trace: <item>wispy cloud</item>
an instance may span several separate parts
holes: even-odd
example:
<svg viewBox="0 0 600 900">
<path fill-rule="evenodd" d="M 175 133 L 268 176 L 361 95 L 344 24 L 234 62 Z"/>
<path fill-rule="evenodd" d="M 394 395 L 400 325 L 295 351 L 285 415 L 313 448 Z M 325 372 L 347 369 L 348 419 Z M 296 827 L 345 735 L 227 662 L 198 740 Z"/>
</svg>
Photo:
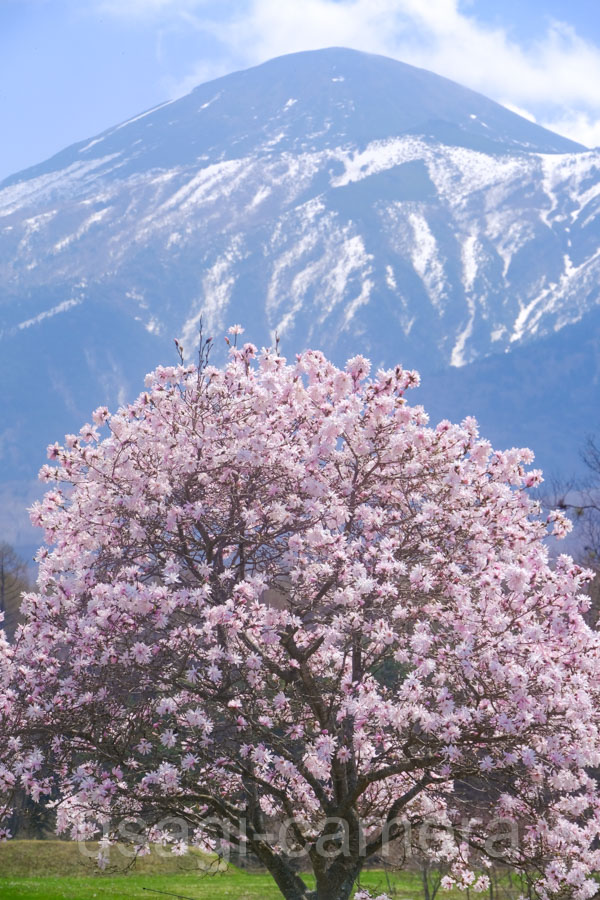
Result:
<svg viewBox="0 0 600 900">
<path fill-rule="evenodd" d="M 584 112 L 565 114 L 560 117 L 549 117 L 538 123 L 555 132 L 572 138 L 589 147 L 600 147 L 600 116 L 593 116 Z"/>
<path fill-rule="evenodd" d="M 220 77 L 240 68 L 240 64 L 235 62 L 235 58 L 227 57 L 216 62 L 201 60 L 194 64 L 183 78 L 167 75 L 163 80 L 166 91 L 172 97 L 176 98 L 184 96 L 200 84 Z"/>
<path fill-rule="evenodd" d="M 478 0 L 463 8 L 458 0 L 274 0 L 127 0 L 98 0 L 105 12 L 119 15 L 185 19 L 187 26 L 214 38 L 217 46 L 214 55 L 199 62 L 199 68 L 178 84 L 180 90 L 232 68 L 253 64 L 284 53 L 336 45 L 385 54 L 442 74 L 502 102 L 530 111 L 540 121 L 587 144 L 600 142 L 600 103 L 597 86 L 600 82 L 600 49 L 564 22 L 553 21 L 542 26 L 535 40 L 523 45 L 504 28 L 490 26 L 478 18 Z"/>
</svg>

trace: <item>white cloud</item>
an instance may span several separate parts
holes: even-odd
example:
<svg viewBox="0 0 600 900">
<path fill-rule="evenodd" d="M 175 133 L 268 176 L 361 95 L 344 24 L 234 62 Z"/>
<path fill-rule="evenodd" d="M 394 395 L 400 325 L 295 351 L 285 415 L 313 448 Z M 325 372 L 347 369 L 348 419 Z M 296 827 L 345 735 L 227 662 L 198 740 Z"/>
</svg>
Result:
<svg viewBox="0 0 600 900">
<path fill-rule="evenodd" d="M 97 0 L 105 10 L 121 15 L 176 17 L 214 39 L 219 49 L 185 80 L 185 88 L 203 79 L 290 52 L 329 46 L 346 46 L 391 56 L 434 71 L 517 108 L 530 110 L 538 121 L 552 122 L 577 140 L 597 142 L 600 125 L 600 103 L 597 86 L 600 82 L 600 48 L 577 33 L 571 26 L 554 20 L 535 40 L 524 47 L 507 30 L 484 23 L 476 17 L 483 0 L 474 0 L 463 10 L 459 0 L 127 0 Z"/>
<path fill-rule="evenodd" d="M 484 25 L 475 18 L 477 4 L 472 5 L 470 15 L 459 11 L 456 0 L 358 0 L 303 0 L 250 0 L 243 19 L 223 24 L 222 35 L 234 43 L 240 53 L 263 58 L 304 48 L 342 44 L 391 55 L 438 72 L 484 92 L 510 97 L 512 102 L 523 105 L 533 102 L 586 103 L 597 106 L 600 78 L 600 49 L 581 38 L 568 26 L 556 22 L 529 47 L 521 47 L 504 30 Z"/>
<path fill-rule="evenodd" d="M 540 122 L 544 127 L 578 141 L 588 147 L 591 148 L 600 146 L 600 118 L 595 118 L 583 112 L 568 114 L 562 117 L 549 119 L 545 121 Z"/>
<path fill-rule="evenodd" d="M 515 104 L 505 100 L 501 102 L 506 108 L 520 116 L 532 122 L 537 122 L 536 117 L 530 112 L 524 108 L 520 107 Z"/>
<path fill-rule="evenodd" d="M 184 78 L 175 78 L 171 76 L 165 77 L 163 82 L 166 91 L 169 96 L 173 98 L 178 98 L 185 95 L 199 85 L 227 74 L 240 67 L 234 63 L 222 61 L 218 63 L 213 63 L 204 61 L 200 61 L 194 64 Z"/>
</svg>

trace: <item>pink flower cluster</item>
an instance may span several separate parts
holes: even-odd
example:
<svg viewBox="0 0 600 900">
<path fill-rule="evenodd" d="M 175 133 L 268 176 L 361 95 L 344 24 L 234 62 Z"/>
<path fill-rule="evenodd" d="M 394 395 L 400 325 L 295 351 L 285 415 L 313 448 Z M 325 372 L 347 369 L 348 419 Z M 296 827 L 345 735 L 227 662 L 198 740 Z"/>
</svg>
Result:
<svg viewBox="0 0 600 900">
<path fill-rule="evenodd" d="M 338 869 L 317 859 L 328 817 L 348 822 L 350 844 L 368 856 L 381 851 L 398 818 L 417 824 L 425 819 L 451 836 L 447 857 L 456 857 L 471 796 L 456 784 L 489 787 L 489 810 L 471 829 L 471 841 L 483 848 L 492 814 L 517 823 L 521 840 L 504 854 L 512 865 L 542 865 L 541 893 L 568 888 L 578 900 L 592 896 L 591 872 L 599 868 L 600 794 L 590 770 L 600 764 L 600 641 L 584 621 L 586 573 L 564 555 L 551 565 L 544 536 L 565 533 L 569 523 L 558 511 L 546 519 L 526 489 L 540 481 L 527 450 L 492 451 L 472 419 L 430 427 L 423 408 L 407 404 L 405 391 L 419 382 L 416 374 L 398 367 L 369 376 L 369 361 L 357 356 L 342 371 L 311 350 L 289 364 L 274 351 L 232 347 L 226 367 L 160 367 L 148 377 L 143 395 L 111 416 L 104 407 L 65 446 L 53 445 L 40 477 L 54 485 L 32 511 L 32 520 L 44 529 L 46 545 L 40 552 L 38 589 L 24 598 L 25 621 L 12 645 L 0 644 L 0 790 L 7 798 L 16 784 L 40 798 L 59 790 L 58 829 L 86 838 L 100 823 L 138 815 L 149 825 L 170 809 L 193 824 L 199 844 L 218 834 L 215 817 L 246 830 L 246 839 L 285 890 L 284 859 L 276 843 L 261 839 L 270 821 L 288 816 L 320 879 L 335 879 Z M 447 884 L 476 884 L 462 862 Z"/>
</svg>

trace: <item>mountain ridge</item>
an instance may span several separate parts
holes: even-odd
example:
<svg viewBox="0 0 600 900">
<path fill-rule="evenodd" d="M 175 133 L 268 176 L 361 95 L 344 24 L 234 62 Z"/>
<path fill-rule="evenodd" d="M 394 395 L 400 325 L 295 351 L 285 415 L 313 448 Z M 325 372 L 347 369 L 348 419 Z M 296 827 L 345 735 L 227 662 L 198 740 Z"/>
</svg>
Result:
<svg viewBox="0 0 600 900">
<path fill-rule="evenodd" d="M 173 115 L 173 107 L 183 103 L 200 111 L 207 111 L 215 100 L 204 96 L 218 90 L 237 94 L 241 84 L 251 76 L 267 71 L 271 93 L 260 95 L 260 103 L 278 109 L 287 101 L 282 97 L 295 82 L 290 75 L 304 59 L 309 59 L 314 73 L 315 61 L 322 62 L 343 101 L 346 76 L 334 74 L 349 58 L 362 64 L 369 60 L 377 60 L 378 89 L 385 91 L 386 85 L 381 83 L 383 74 L 388 70 L 392 80 L 409 72 L 415 94 L 408 105 L 405 97 L 399 106 L 390 105 L 384 110 L 374 129 L 372 110 L 365 137 L 370 141 L 395 135 L 416 133 L 427 125 L 434 126 L 439 114 L 439 92 L 446 90 L 445 102 L 449 119 L 455 124 L 460 117 L 462 127 L 469 126 L 471 135 L 494 141 L 489 137 L 490 126 L 476 122 L 480 115 L 472 110 L 477 109 L 499 119 L 508 130 L 510 124 L 518 127 L 521 137 L 513 134 L 508 146 L 541 152 L 577 152 L 588 148 L 528 120 L 481 94 L 444 77 L 388 57 L 337 47 L 322 50 L 306 51 L 280 56 L 245 70 L 228 74 L 199 85 L 182 98 L 165 101 L 89 138 L 75 143 L 55 154 L 45 161 L 13 174 L 0 182 L 0 190 L 22 180 L 23 176 L 34 177 L 37 171 L 45 173 L 48 165 L 55 162 L 62 165 L 65 160 L 103 143 L 110 148 L 106 141 L 120 131 L 144 120 L 160 115 L 157 124 L 165 124 L 159 120 Z M 240 135 L 232 135 L 227 125 L 228 111 L 220 110 L 216 119 L 207 113 L 212 135 L 225 140 L 227 149 L 235 147 Z M 322 80 L 309 101 L 323 98 Z M 315 116 L 314 106 L 305 114 L 309 119 Z M 151 124 L 147 121 L 134 130 L 146 128 Z M 276 78 L 282 68 L 287 78 Z M 203 101 L 198 108 L 194 103 L 199 97 Z M 363 89 L 370 87 L 368 77 L 366 86 L 363 76 Z M 448 103 L 448 90 L 453 101 Z M 462 107 L 472 107 L 468 113 Z M 504 134 L 504 147 L 508 138 Z M 350 138 L 357 140 L 354 132 Z"/>
</svg>

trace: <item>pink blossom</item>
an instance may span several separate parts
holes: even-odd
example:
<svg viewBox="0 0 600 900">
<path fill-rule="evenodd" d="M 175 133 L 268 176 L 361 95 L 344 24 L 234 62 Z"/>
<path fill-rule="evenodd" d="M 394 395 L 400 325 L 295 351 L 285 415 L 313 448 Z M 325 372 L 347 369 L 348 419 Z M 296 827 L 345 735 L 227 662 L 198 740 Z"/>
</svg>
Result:
<svg viewBox="0 0 600 900">
<path fill-rule="evenodd" d="M 41 470 L 52 489 L 31 508 L 31 520 L 45 531 L 37 589 L 23 596 L 23 623 L 12 646 L 0 633 L 0 800 L 7 805 L 15 788 L 56 803 L 58 828 L 76 839 L 89 839 L 100 820 L 116 840 L 111 824 L 131 818 L 148 824 L 143 840 L 158 836 L 166 810 L 184 819 L 207 847 L 220 833 L 211 822 L 225 814 L 231 828 L 248 809 L 268 827 L 293 814 L 299 836 L 314 848 L 328 816 L 346 818 L 358 847 L 357 823 L 364 822 L 369 856 L 384 850 L 387 816 L 431 824 L 445 837 L 438 858 L 453 867 L 443 886 L 484 891 L 488 883 L 469 866 L 459 822 L 468 819 L 474 843 L 485 844 L 494 815 L 520 824 L 519 855 L 503 849 L 505 865 L 538 869 L 541 896 L 570 892 L 575 900 L 588 900 L 600 862 L 600 790 L 589 774 L 600 764 L 600 639 L 585 621 L 582 594 L 590 575 L 565 555 L 552 560 L 546 537 L 565 535 L 570 525 L 559 511 L 544 518 L 527 488 L 540 482 L 527 450 L 492 451 L 472 419 L 430 427 L 426 412 L 405 396 L 419 377 L 399 366 L 370 375 L 370 362 L 358 354 L 342 370 L 311 349 L 289 364 L 276 351 L 231 346 L 226 366 L 162 366 L 146 378 L 146 391 L 112 415 L 102 406 L 80 433 L 48 448 L 53 464 Z M 243 838 L 273 869 L 297 877 L 268 833 L 269 854 L 250 827 Z M 500 784 L 504 793 L 479 816 L 473 814 L 472 794 L 484 804 Z M 334 889 L 345 900 L 351 880 Z"/>
</svg>

